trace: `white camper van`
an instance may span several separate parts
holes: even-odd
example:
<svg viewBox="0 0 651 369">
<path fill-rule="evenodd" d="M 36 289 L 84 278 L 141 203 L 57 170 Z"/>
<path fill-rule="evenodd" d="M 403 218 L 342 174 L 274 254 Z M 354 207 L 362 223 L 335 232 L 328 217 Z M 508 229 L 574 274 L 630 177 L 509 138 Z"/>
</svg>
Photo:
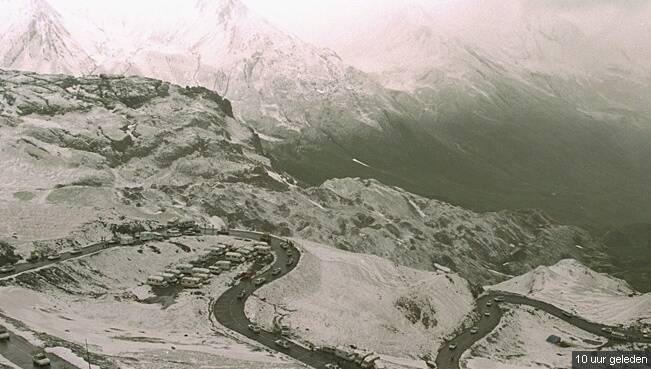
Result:
<svg viewBox="0 0 651 369">
<path fill-rule="evenodd" d="M 181 285 L 186 288 L 200 288 L 202 285 L 202 280 L 198 278 L 190 277 L 184 277 L 181 281 Z"/>
<path fill-rule="evenodd" d="M 187 264 L 179 264 L 176 269 L 180 270 L 182 273 L 187 274 L 191 274 L 194 267 L 193 265 L 189 264 L 185 263 Z"/>
<path fill-rule="evenodd" d="M 165 272 L 167 273 L 162 273 L 161 275 L 164 279 L 166 283 L 171 284 L 176 284 L 178 281 L 178 279 L 176 275 L 171 273 L 169 273 Z"/>
<path fill-rule="evenodd" d="M 157 275 L 152 275 L 154 276 L 149 276 L 147 280 L 147 284 L 151 286 L 160 286 L 165 287 L 167 286 L 167 282 L 165 280 L 163 276 Z"/>
<path fill-rule="evenodd" d="M 206 268 L 202 268 L 196 267 L 192 269 L 191 273 L 193 277 L 195 277 L 200 274 L 210 275 L 210 270 Z"/>
<path fill-rule="evenodd" d="M 244 259 L 241 253 L 235 252 L 227 252 L 225 255 L 225 259 L 234 263 L 240 263 L 244 261 Z"/>
<path fill-rule="evenodd" d="M 214 266 L 218 267 L 223 271 L 227 271 L 231 269 L 231 262 L 226 260 L 220 260 L 215 263 Z"/>
<path fill-rule="evenodd" d="M 254 249 L 255 249 L 255 253 L 262 256 L 267 255 L 271 253 L 271 247 L 270 247 L 266 245 L 256 245 Z"/>
</svg>

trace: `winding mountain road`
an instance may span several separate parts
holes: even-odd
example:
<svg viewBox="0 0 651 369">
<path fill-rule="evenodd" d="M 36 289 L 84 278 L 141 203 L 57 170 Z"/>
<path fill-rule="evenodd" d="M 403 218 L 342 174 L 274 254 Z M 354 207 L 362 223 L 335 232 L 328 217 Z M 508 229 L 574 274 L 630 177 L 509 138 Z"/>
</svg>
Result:
<svg viewBox="0 0 651 369">
<path fill-rule="evenodd" d="M 530 306 L 543 311 L 587 332 L 612 340 L 611 334 L 603 329 L 609 329 L 626 334 L 627 339 L 619 342 L 630 342 L 651 343 L 651 338 L 647 338 L 638 330 L 610 326 L 591 322 L 543 301 L 530 299 L 524 296 L 497 291 L 491 291 L 476 300 L 475 312 L 480 319 L 475 326 L 477 332 L 473 334 L 469 329 L 463 331 L 440 348 L 436 360 L 437 369 L 460 369 L 459 362 L 461 355 L 475 343 L 490 333 L 500 322 L 503 312 L 499 305 L 504 303 Z M 456 345 L 456 349 L 450 349 L 450 345 Z"/>
<path fill-rule="evenodd" d="M 276 256 L 271 268 L 256 264 L 256 276 L 251 280 L 241 281 L 224 292 L 212 305 L 212 312 L 217 321 L 226 327 L 273 350 L 284 354 L 314 368 L 324 368 L 329 363 L 337 363 L 344 369 L 359 369 L 360 365 L 342 360 L 332 353 L 321 351 L 314 351 L 290 341 L 287 348 L 279 347 L 275 342 L 283 337 L 278 333 L 263 331 L 255 334 L 248 326 L 253 323 L 246 317 L 245 306 L 247 298 L 264 285 L 256 286 L 252 280 L 262 277 L 266 279 L 265 284 L 284 276 L 295 268 L 301 256 L 300 251 L 292 245 L 286 248 L 280 247 L 284 241 L 278 237 L 272 235 L 270 245 Z M 651 343 L 651 339 L 644 336 L 640 331 L 609 326 L 588 321 L 548 303 L 518 295 L 496 291 L 491 291 L 476 300 L 475 314 L 480 318 L 475 326 L 477 332 L 473 333 L 468 329 L 461 332 L 440 348 L 436 358 L 437 369 L 451 368 L 458 369 L 461 355 L 475 343 L 490 333 L 500 322 L 503 312 L 499 305 L 504 303 L 530 306 L 548 313 L 576 327 L 602 337 L 612 340 L 611 334 L 603 329 L 610 329 L 626 334 L 628 342 Z M 82 248 L 78 254 L 64 253 L 56 260 L 43 260 L 33 263 L 25 263 L 16 265 L 14 270 L 0 274 L 0 280 L 13 278 L 20 274 L 48 266 L 58 262 L 82 257 L 96 253 L 108 248 L 122 245 L 99 242 Z M 32 368 L 31 353 L 38 349 L 23 338 L 10 332 L 11 339 L 0 343 L 0 354 L 15 364 L 26 369 Z M 259 240 L 262 233 L 244 230 L 229 230 L 229 236 Z M 53 368 L 57 369 L 75 366 L 55 355 L 49 354 Z M 218 234 L 214 229 L 205 229 L 204 234 Z M 274 276 L 271 271 L 277 267 L 282 271 Z M 450 345 L 455 345 L 456 349 L 450 349 Z"/>
<path fill-rule="evenodd" d="M 32 361 L 32 352 L 39 351 L 43 349 L 33 345 L 21 336 L 9 331 L 10 338 L 5 341 L 0 341 L 0 354 L 15 365 L 25 369 L 31 369 L 35 367 Z M 13 278 L 21 274 L 39 269 L 61 261 L 79 258 L 99 252 L 111 246 L 104 242 L 98 242 L 86 246 L 80 249 L 80 252 L 75 254 L 68 252 L 59 254 L 60 258 L 53 260 L 45 259 L 30 263 L 21 263 L 14 266 L 15 269 L 7 273 L 0 273 L 0 280 L 9 279 Z M 51 362 L 50 368 L 54 369 L 75 368 L 76 366 L 54 354 L 50 353 L 47 355 Z"/>
<path fill-rule="evenodd" d="M 253 323 L 245 316 L 245 308 L 246 300 L 252 293 L 263 285 L 257 286 L 251 281 L 243 281 L 224 292 L 215 302 L 212 310 L 215 317 L 222 325 L 247 337 L 258 342 L 271 349 L 282 353 L 314 368 L 324 368 L 329 363 L 338 363 L 342 368 L 347 369 L 359 368 L 359 365 L 344 361 L 333 354 L 321 351 L 314 351 L 289 341 L 286 349 L 276 345 L 275 341 L 283 338 L 279 333 L 268 332 L 263 330 L 259 333 L 255 333 L 247 327 Z M 264 272 L 256 275 L 253 279 L 263 277 L 267 280 L 265 284 L 282 277 L 296 267 L 300 257 L 300 251 L 292 245 L 286 250 L 281 247 L 282 239 L 272 236 L 270 245 L 276 256 L 274 264 Z M 230 236 L 248 238 L 258 240 L 262 233 L 239 230 L 230 230 Z M 270 272 L 276 268 L 281 268 L 281 273 L 274 276 Z M 238 299 L 238 295 L 244 290 L 244 297 Z M 292 262 L 288 263 L 291 257 Z"/>
</svg>

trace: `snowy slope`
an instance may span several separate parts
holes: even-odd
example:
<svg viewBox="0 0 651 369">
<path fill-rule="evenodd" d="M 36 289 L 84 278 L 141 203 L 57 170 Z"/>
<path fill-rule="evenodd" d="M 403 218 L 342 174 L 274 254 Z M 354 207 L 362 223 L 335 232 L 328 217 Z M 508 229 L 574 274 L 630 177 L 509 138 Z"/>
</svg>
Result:
<svg viewBox="0 0 651 369">
<path fill-rule="evenodd" d="M 505 369 L 570 368 L 572 351 L 597 349 L 605 340 L 588 332 L 583 331 L 551 315 L 529 307 L 518 307 L 509 305 L 498 326 L 489 334 L 476 343 L 461 356 L 461 367 L 469 369 Z M 561 347 L 544 341 L 550 335 L 560 336 L 570 347 Z"/>
<path fill-rule="evenodd" d="M 94 63 L 78 43 L 76 37 L 70 34 L 63 23 L 61 15 L 44 0 L 23 0 L 19 1 L 1 0 L 0 6 L 0 67 L 6 68 L 33 71 L 44 73 L 58 73 L 73 74 L 90 72 L 94 68 Z"/>
<path fill-rule="evenodd" d="M 152 12 L 139 6 L 118 16 L 102 11 L 104 5 L 73 6 L 64 2 L 56 2 L 56 10 L 44 0 L 22 0 L 2 5 L 20 22 L 30 26 L 10 27 L 0 45 L 23 44 L 10 38 L 32 37 L 32 28 L 37 27 L 39 32 L 27 47 L 46 49 L 40 54 L 27 50 L 10 51 L 2 60 L 0 67 L 48 72 L 63 72 L 76 75 L 95 72 L 148 76 L 183 85 L 201 85 L 217 91 L 239 105 L 238 113 L 261 130 L 282 135 L 315 124 L 322 124 L 324 110 L 335 109 L 341 117 L 376 127 L 384 109 L 391 109 L 388 93 L 357 70 L 347 68 L 333 51 L 317 48 L 277 29 L 237 0 L 197 1 L 184 3 L 168 12 Z M 22 8 L 34 9 L 25 12 Z"/>
<path fill-rule="evenodd" d="M 604 274 L 595 272 L 573 259 L 565 259 L 552 266 L 541 266 L 525 274 L 490 287 L 491 289 L 507 291 L 524 295 L 547 302 L 576 313 L 581 316 L 596 322 L 607 324 L 615 324 L 634 325 L 638 324 L 651 325 L 651 293 L 639 295 L 632 290 L 626 282 Z"/>
<path fill-rule="evenodd" d="M 295 368 L 294 364 L 279 356 L 271 355 L 266 351 L 226 336 L 219 326 L 212 324 L 209 316 L 210 302 L 227 289 L 227 282 L 243 269 L 236 269 L 213 278 L 211 284 L 203 288 L 201 294 L 181 290 L 178 295 L 159 298 L 144 283 L 149 275 L 160 273 L 167 267 L 196 259 L 212 245 L 218 242 L 236 242 L 229 238 L 208 236 L 204 237 L 182 237 L 175 240 L 176 244 L 165 242 L 152 242 L 142 247 L 115 248 L 84 258 L 64 262 L 39 271 L 23 274 L 0 288 L 2 314 L 22 322 L 23 335 L 29 336 L 29 332 L 38 332 L 40 339 L 47 341 L 51 337 L 82 346 L 87 339 L 91 351 L 121 363 L 116 367 L 149 368 L 151 362 L 178 368 L 206 365 L 217 362 L 224 364 L 223 368 Z"/>
<path fill-rule="evenodd" d="M 299 244 L 303 252 L 299 265 L 292 273 L 264 287 L 256 293 L 261 299 L 247 299 L 247 315 L 263 326 L 271 328 L 274 316 L 285 316 L 282 321 L 290 325 L 293 335 L 300 339 L 319 345 L 353 345 L 380 353 L 413 358 L 426 353 L 435 352 L 442 338 L 453 332 L 473 308 L 473 298 L 467 282 L 455 274 L 427 272 L 401 267 L 387 260 L 378 257 L 345 252 L 311 242 L 300 240 Z"/>
</svg>

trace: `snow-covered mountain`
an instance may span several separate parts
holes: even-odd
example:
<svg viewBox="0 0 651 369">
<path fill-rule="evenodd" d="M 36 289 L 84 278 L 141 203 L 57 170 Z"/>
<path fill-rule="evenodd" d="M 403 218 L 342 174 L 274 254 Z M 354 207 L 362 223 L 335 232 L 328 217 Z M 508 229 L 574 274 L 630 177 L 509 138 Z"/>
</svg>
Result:
<svg viewBox="0 0 651 369">
<path fill-rule="evenodd" d="M 0 73 L 0 206 L 0 242 L 0 260 L 14 260 L 13 251 L 26 257 L 32 248 L 58 251 L 76 241 L 87 242 L 109 236 L 112 229 L 126 229 L 139 223 L 148 227 L 178 216 L 189 215 L 219 224 L 271 231 L 277 234 L 298 236 L 355 252 L 374 254 L 404 265 L 432 271 L 442 264 L 475 283 L 504 280 L 510 274 L 522 273 L 542 263 L 552 263 L 567 255 L 583 260 L 601 262 L 604 247 L 583 230 L 558 224 L 538 211 L 508 211 L 484 214 L 419 196 L 374 180 L 337 179 L 309 189 L 296 186 L 293 178 L 279 171 L 261 149 L 259 137 L 232 116 L 232 109 L 227 100 L 204 88 L 186 88 L 143 77 L 75 77 L 4 71 Z"/>
<path fill-rule="evenodd" d="M 346 67 L 334 52 L 315 47 L 280 31 L 237 0 L 204 1 L 198 0 L 180 6 L 174 17 L 150 13 L 139 18 L 129 14 L 112 19 L 101 11 L 60 5 L 62 15 L 43 0 L 21 0 L 11 7 L 37 9 L 31 12 L 14 12 L 20 21 L 45 30 L 28 45 L 3 58 L 0 67 L 43 72 L 76 74 L 101 73 L 150 76 L 182 85 L 201 85 L 217 91 L 238 105 L 238 112 L 251 124 L 263 131 L 283 135 L 282 131 L 297 131 L 308 126 L 322 124 L 324 114 L 336 114 L 337 118 L 377 126 L 390 99 L 380 87 L 362 73 Z M 17 38 L 31 36 L 31 29 L 13 28 L 8 34 Z M 20 41 L 2 40 L 11 44 L 23 45 Z M 42 54 L 35 54 L 32 49 L 48 50 Z"/>
<path fill-rule="evenodd" d="M 54 31 L 32 39 L 22 26 L 3 33 L 2 50 L 14 50 L 17 57 L 5 58 L 0 67 L 79 74 L 90 73 L 136 74 L 158 78 L 183 85 L 202 85 L 232 100 L 237 116 L 262 133 L 263 144 L 278 166 L 306 183 L 316 185 L 334 177 L 373 177 L 429 197 L 444 199 L 480 210 L 496 210 L 506 208 L 542 208 L 564 221 L 594 224 L 649 221 L 651 130 L 647 114 L 651 100 L 649 77 L 640 63 L 640 55 L 604 36 L 604 42 L 593 42 L 605 33 L 566 12 L 559 16 L 539 10 L 524 0 L 514 7 L 499 6 L 498 1 L 480 1 L 478 7 L 462 8 L 466 22 L 455 25 L 442 14 L 431 14 L 419 7 L 406 7 L 406 13 L 382 19 L 372 32 L 355 32 L 342 61 L 335 52 L 314 46 L 285 33 L 236 0 L 182 2 L 172 9 L 151 10 L 137 2 L 129 11 L 116 14 L 108 3 L 73 7 L 70 1 L 23 0 L 4 4 L 7 9 L 40 9 L 36 11 L 7 11 L 17 23 L 28 25 L 44 18 Z M 13 48 L 12 39 L 31 39 L 33 46 Z M 345 64 L 350 61 L 370 74 Z M 47 56 L 29 50 L 48 50 Z"/>
<path fill-rule="evenodd" d="M 94 63 L 77 41 L 69 32 L 63 24 L 61 15 L 44 0 L 17 1 L 3 0 L 0 3 L 0 66 L 6 68 L 27 70 L 45 73 L 55 73 L 74 74 L 81 71 L 86 72 L 93 69 Z"/>
</svg>

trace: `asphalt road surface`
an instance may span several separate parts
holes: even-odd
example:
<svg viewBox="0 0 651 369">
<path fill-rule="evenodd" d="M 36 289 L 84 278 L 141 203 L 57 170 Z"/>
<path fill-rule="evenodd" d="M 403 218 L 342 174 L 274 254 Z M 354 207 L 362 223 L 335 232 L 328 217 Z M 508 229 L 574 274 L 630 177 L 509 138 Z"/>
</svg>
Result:
<svg viewBox="0 0 651 369">
<path fill-rule="evenodd" d="M 301 255 L 295 247 L 291 246 L 286 250 L 279 246 L 283 240 L 271 235 L 271 246 L 276 256 L 274 265 L 250 280 L 241 281 L 222 294 L 213 305 L 213 315 L 224 326 L 264 345 L 273 350 L 280 352 L 314 368 L 324 368 L 327 363 L 336 363 L 345 369 L 358 369 L 359 365 L 345 361 L 328 352 L 314 351 L 289 341 L 286 349 L 277 345 L 275 341 L 283 338 L 279 333 L 263 331 L 254 334 L 248 327 L 251 323 L 246 316 L 244 310 L 246 299 L 256 290 L 264 285 L 255 286 L 253 280 L 262 277 L 266 279 L 265 284 L 279 278 L 290 272 L 297 264 Z M 477 332 L 472 334 L 468 328 L 442 346 L 437 355 L 436 362 L 438 369 L 451 368 L 458 369 L 461 354 L 479 340 L 488 334 L 499 324 L 502 314 L 499 304 L 506 303 L 531 306 L 544 311 L 588 332 L 614 340 L 610 333 L 602 329 L 606 328 L 627 334 L 626 342 L 634 342 L 651 343 L 651 339 L 643 337 L 642 333 L 636 330 L 609 326 L 591 322 L 545 302 L 530 299 L 524 296 L 494 291 L 477 299 L 475 311 L 480 318 L 475 327 Z M 8 341 L 0 342 L 0 354 L 22 368 L 34 368 L 31 353 L 39 349 L 22 338 L 10 332 L 11 337 Z M 62 261 L 86 256 L 108 248 L 121 245 L 101 242 L 82 247 L 78 254 L 64 253 L 56 260 L 41 260 L 36 262 L 18 264 L 12 272 L 0 273 L 0 279 L 11 278 L 18 274 L 50 265 Z M 231 236 L 258 240 L 263 233 L 241 230 L 229 230 Z M 53 354 L 47 354 L 52 362 L 52 368 L 76 367 Z M 270 275 L 274 268 L 281 268 L 281 273 L 275 276 Z M 205 234 L 216 234 L 216 230 L 205 230 Z M 244 298 L 237 297 L 244 290 Z M 450 349 L 450 345 L 456 345 L 456 349 Z M 503 301 L 496 302 L 496 298 Z"/>
<path fill-rule="evenodd" d="M 458 369 L 460 356 L 476 342 L 491 332 L 499 323 L 502 316 L 502 311 L 498 304 L 507 303 L 519 305 L 527 305 L 546 312 L 579 328 L 599 336 L 614 340 L 610 333 L 602 330 L 606 328 L 627 334 L 627 339 L 618 342 L 632 342 L 651 343 L 651 339 L 643 337 L 640 331 L 609 326 L 591 322 L 545 302 L 535 300 L 519 295 L 497 292 L 491 292 L 476 300 L 476 313 L 480 318 L 474 328 L 478 330 L 474 334 L 468 329 L 461 332 L 454 338 L 442 346 L 437 355 L 436 361 L 437 369 Z M 449 345 L 457 345 L 452 350 Z M 495 298 L 503 300 L 496 303 Z M 540 344 L 549 344 L 544 341 Z"/>
<path fill-rule="evenodd" d="M 114 246 L 120 246 L 119 244 L 111 245 L 105 242 L 100 242 L 92 244 L 80 248 L 80 252 L 77 254 L 73 254 L 69 252 L 59 254 L 59 258 L 55 260 L 48 260 L 47 258 L 43 258 L 37 261 L 17 264 L 13 267 L 16 269 L 8 273 L 0 273 L 0 279 L 6 279 L 21 273 L 34 270 L 40 268 L 47 266 L 60 261 L 69 260 L 89 255 Z"/>
<path fill-rule="evenodd" d="M 10 335 L 10 339 L 6 341 L 0 341 L 0 354 L 16 365 L 22 368 L 29 369 L 36 368 L 32 361 L 32 352 L 43 350 L 33 345 L 23 338 L 9 331 Z M 15 270 L 8 273 L 0 273 L 0 279 L 6 279 L 11 278 L 18 274 L 38 269 L 62 261 L 86 256 L 110 247 L 105 241 L 84 246 L 79 254 L 64 253 L 60 254 L 60 259 L 54 260 L 43 259 L 36 262 L 28 263 L 23 263 L 15 265 Z M 74 365 L 53 354 L 46 354 L 51 361 L 50 368 L 58 369 L 69 368 L 77 368 Z"/>
<path fill-rule="evenodd" d="M 35 367 L 32 361 L 32 353 L 40 349 L 34 346 L 25 339 L 10 332 L 10 340 L 0 341 L 0 355 L 1 355 L 14 364 L 22 368 L 29 369 L 35 368 Z M 69 368 L 75 368 L 77 367 L 55 355 L 51 354 L 46 354 L 51 361 L 50 368 L 58 369 Z"/>
<path fill-rule="evenodd" d="M 246 316 L 244 310 L 246 299 L 257 289 L 263 286 L 255 286 L 253 281 L 243 281 L 229 289 L 218 298 L 213 307 L 213 313 L 216 319 L 224 326 L 262 344 L 275 351 L 280 352 L 314 368 L 324 368 L 327 363 L 337 363 L 345 369 L 359 368 L 359 365 L 344 361 L 333 354 L 320 351 L 313 351 L 288 341 L 289 347 L 285 350 L 274 342 L 282 338 L 279 333 L 268 332 L 263 330 L 259 333 L 255 333 L 248 329 L 248 325 L 253 323 Z M 263 276 L 266 280 L 265 284 L 279 278 L 290 272 L 297 264 L 301 254 L 293 245 L 287 250 L 280 247 L 281 239 L 273 236 L 271 246 L 276 255 L 274 265 L 263 273 L 255 276 L 253 280 Z M 261 233 L 247 231 L 231 230 L 230 236 L 248 238 L 258 240 Z M 274 268 L 279 268 L 283 271 L 278 275 L 272 277 L 271 272 Z M 293 263 L 288 264 L 288 251 L 292 254 Z M 246 291 L 244 298 L 237 298 L 242 291 Z"/>
</svg>

